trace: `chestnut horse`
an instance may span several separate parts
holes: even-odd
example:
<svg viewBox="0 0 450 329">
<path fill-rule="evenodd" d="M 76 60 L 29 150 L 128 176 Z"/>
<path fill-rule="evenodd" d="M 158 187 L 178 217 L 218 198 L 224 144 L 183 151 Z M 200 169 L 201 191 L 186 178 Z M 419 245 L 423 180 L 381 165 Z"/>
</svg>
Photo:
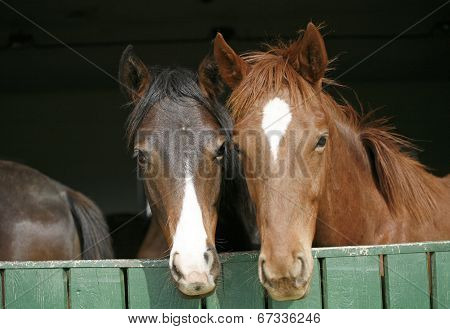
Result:
<svg viewBox="0 0 450 329">
<path fill-rule="evenodd" d="M 184 69 L 173 69 L 147 68 L 129 46 L 122 55 L 119 72 L 119 78 L 125 93 L 129 98 L 133 109 L 128 120 L 127 135 L 137 161 L 139 178 L 143 180 L 145 190 L 152 213 L 152 222 L 138 257 L 163 257 L 166 246 L 170 246 L 169 264 L 173 278 L 181 292 L 187 295 L 203 295 L 214 290 L 220 268 L 215 242 L 217 224 L 218 235 L 230 242 L 234 250 L 251 249 L 255 241 L 256 224 L 252 226 L 253 209 L 248 201 L 246 182 L 237 172 L 241 171 L 235 149 L 231 141 L 232 121 L 228 112 L 219 102 L 219 85 L 212 80 L 217 74 L 210 72 L 211 66 L 207 59 L 202 63 L 202 76 Z"/>
<path fill-rule="evenodd" d="M 328 62 L 324 41 L 318 30 L 311 22 L 300 38 L 288 45 L 271 47 L 265 52 L 255 52 L 241 56 L 237 55 L 219 33 L 215 38 L 214 55 L 221 77 L 232 90 L 228 103 L 235 121 L 235 142 L 239 145 L 251 198 L 255 204 L 257 220 L 261 238 L 261 251 L 259 259 L 259 279 L 272 297 L 279 300 L 303 298 L 308 289 L 313 268 L 311 245 L 323 246 L 364 245 L 450 239 L 450 179 L 436 177 L 427 172 L 423 166 L 404 151 L 410 144 L 379 121 L 374 122 L 358 116 L 349 105 L 340 105 L 323 90 L 324 83 L 330 83 L 324 77 Z"/>
<path fill-rule="evenodd" d="M 0 161 L 0 261 L 62 260 L 81 259 L 96 259 L 113 258 L 113 254 L 108 227 L 99 208 L 85 196 L 55 181 L 32 168 L 16 163 L 8 161 Z"/>
</svg>

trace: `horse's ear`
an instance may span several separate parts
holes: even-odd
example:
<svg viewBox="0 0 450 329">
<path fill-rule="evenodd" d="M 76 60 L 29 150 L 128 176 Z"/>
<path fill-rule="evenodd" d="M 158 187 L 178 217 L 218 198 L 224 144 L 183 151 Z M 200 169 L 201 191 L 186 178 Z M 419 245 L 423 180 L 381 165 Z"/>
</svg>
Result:
<svg viewBox="0 0 450 329">
<path fill-rule="evenodd" d="M 122 92 L 130 98 L 134 102 L 138 101 L 142 97 L 144 93 L 149 87 L 151 78 L 148 70 L 146 66 L 135 53 L 133 49 L 133 46 L 129 45 L 124 51 L 121 57 L 119 68 L 119 80 L 121 87 Z"/>
<path fill-rule="evenodd" d="M 223 36 L 218 32 L 214 41 L 214 57 L 218 67 L 218 70 L 222 78 L 228 86 L 232 89 L 236 87 L 246 75 L 249 68 L 247 63 L 238 55 L 234 51 L 225 41 Z"/>
<path fill-rule="evenodd" d="M 292 44 L 288 49 L 286 55 L 289 62 L 303 77 L 315 86 L 321 86 L 321 81 L 324 76 L 328 62 L 328 58 L 323 38 L 318 29 L 311 21 L 307 26 L 306 30 L 301 38 Z"/>
<path fill-rule="evenodd" d="M 210 52 L 203 60 L 199 66 L 198 70 L 199 84 L 201 90 L 206 97 L 210 99 L 214 99 L 221 100 L 223 97 L 227 89 L 224 82 L 220 76 L 217 64 L 214 59 L 214 57 Z"/>
</svg>

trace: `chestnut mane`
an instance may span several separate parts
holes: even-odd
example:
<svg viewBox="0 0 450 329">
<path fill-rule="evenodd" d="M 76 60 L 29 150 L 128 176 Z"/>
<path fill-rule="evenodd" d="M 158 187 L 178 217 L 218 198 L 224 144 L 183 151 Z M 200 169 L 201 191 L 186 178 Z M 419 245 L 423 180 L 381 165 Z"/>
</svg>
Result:
<svg viewBox="0 0 450 329">
<path fill-rule="evenodd" d="M 358 113 L 347 103 L 343 105 L 339 104 L 321 88 L 320 95 L 323 109 L 330 119 L 349 127 L 354 133 L 358 141 L 357 146 L 361 152 L 367 153 L 367 164 L 370 168 L 376 184 L 388 207 L 392 214 L 401 217 L 406 213 L 413 218 L 419 221 L 431 220 L 437 205 L 436 199 L 440 192 L 440 187 L 434 182 L 434 176 L 427 172 L 425 166 L 420 163 L 407 152 L 415 147 L 405 138 L 394 132 L 385 119 L 377 120 L 370 119 L 369 115 L 363 116 Z M 308 109 L 313 101 L 317 101 L 318 92 L 288 62 L 285 55 L 290 45 L 282 45 L 275 47 L 269 47 L 266 52 L 254 52 L 245 54 L 241 57 L 253 68 L 232 93 L 227 104 L 231 110 L 235 122 L 241 121 L 257 101 L 266 97 L 268 93 L 276 93 L 283 89 L 288 91 L 290 96 L 290 103 L 293 108 L 301 108 Z M 322 84 L 327 85 L 337 85 L 332 80 L 323 79 Z"/>
</svg>

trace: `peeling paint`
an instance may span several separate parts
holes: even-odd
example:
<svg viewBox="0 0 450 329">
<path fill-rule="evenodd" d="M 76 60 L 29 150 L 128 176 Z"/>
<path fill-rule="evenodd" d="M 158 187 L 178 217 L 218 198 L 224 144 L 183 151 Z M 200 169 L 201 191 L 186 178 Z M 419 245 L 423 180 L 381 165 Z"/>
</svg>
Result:
<svg viewBox="0 0 450 329">
<path fill-rule="evenodd" d="M 450 241 L 440 241 L 438 242 L 425 242 L 385 245 L 363 246 L 330 247 L 322 248 L 312 248 L 312 254 L 314 258 L 352 257 L 359 256 L 384 255 L 406 253 L 418 253 L 429 252 L 450 251 Z M 164 267 L 168 267 L 168 259 L 148 260 L 144 260 L 134 259 L 130 260 L 124 259 L 118 260 L 77 260 L 55 261 L 31 261 L 9 262 L 0 262 L 0 269 L 25 268 L 91 268 L 96 267 L 125 268 Z M 220 259 L 222 263 L 233 262 L 231 263 L 254 261 L 258 259 L 259 252 L 255 251 L 251 252 L 227 253 L 220 254 Z"/>
</svg>

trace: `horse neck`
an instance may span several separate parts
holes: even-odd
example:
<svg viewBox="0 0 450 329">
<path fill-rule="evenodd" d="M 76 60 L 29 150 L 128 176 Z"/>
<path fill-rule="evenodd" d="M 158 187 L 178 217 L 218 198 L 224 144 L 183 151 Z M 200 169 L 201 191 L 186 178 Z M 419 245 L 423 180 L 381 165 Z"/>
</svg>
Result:
<svg viewBox="0 0 450 329">
<path fill-rule="evenodd" d="M 419 164 L 404 154 L 399 154 L 386 160 L 396 162 L 396 173 L 403 179 L 393 180 L 405 189 L 399 191 L 402 203 L 395 212 L 389 207 L 385 197 L 381 193 L 377 185 L 371 166 L 371 161 L 362 143 L 359 132 L 349 124 L 337 121 L 330 129 L 331 142 L 328 157 L 326 181 L 319 207 L 316 235 L 316 245 L 373 244 L 409 242 L 431 240 L 441 240 L 450 238 L 450 223 L 447 218 L 450 213 L 450 206 L 448 202 L 450 195 L 450 186 L 446 179 L 437 178 L 429 173 Z M 423 210 L 418 213 L 416 205 L 421 205 Z M 410 209 L 412 203 L 415 208 Z"/>
<path fill-rule="evenodd" d="M 326 162 L 327 170 L 324 188 L 319 203 L 319 210 L 316 229 L 315 244 L 319 246 L 367 244 L 376 243 L 379 239 L 377 228 L 390 222 L 392 218 L 385 202 L 374 183 L 367 157 L 356 134 L 351 128 L 340 123 L 330 126 L 330 147 L 328 151 Z"/>
</svg>

